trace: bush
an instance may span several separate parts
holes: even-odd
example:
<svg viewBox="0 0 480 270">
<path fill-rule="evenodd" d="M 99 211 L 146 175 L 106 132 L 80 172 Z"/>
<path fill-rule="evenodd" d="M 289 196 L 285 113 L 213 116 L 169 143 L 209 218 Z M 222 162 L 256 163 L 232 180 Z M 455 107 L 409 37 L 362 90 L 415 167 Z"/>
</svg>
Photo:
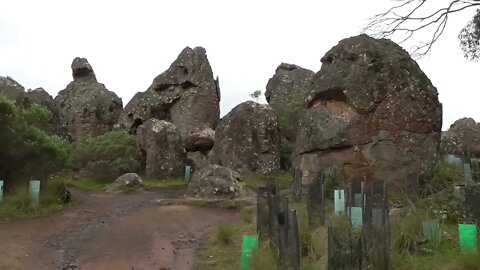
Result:
<svg viewBox="0 0 480 270">
<path fill-rule="evenodd" d="M 41 126 L 41 119 L 48 118 L 48 113 L 44 114 L 44 109 L 35 106 L 28 110 L 24 110 L 17 107 L 10 101 L 0 95 L 0 148 L 2 150 L 0 154 L 0 178 L 6 180 L 9 185 L 12 179 L 24 182 L 31 178 L 44 179 L 51 174 L 69 167 L 71 163 L 71 149 L 69 144 L 62 139 L 56 136 L 50 136 L 44 131 L 31 124 L 34 122 Z"/>
<path fill-rule="evenodd" d="M 444 161 L 439 161 L 434 168 L 420 179 L 420 196 L 425 197 L 440 192 L 440 191 L 452 186 L 456 182 L 463 180 L 463 169 L 459 166 L 454 164 L 450 164 Z"/>
<path fill-rule="evenodd" d="M 216 242 L 224 245 L 228 245 L 232 244 L 235 236 L 235 230 L 232 226 L 228 225 L 220 225 L 216 233 L 215 238 Z"/>
<path fill-rule="evenodd" d="M 134 136 L 122 131 L 112 131 L 97 137 L 84 140 L 76 143 L 74 147 L 74 159 L 75 169 L 80 170 L 80 176 L 85 178 L 106 181 L 112 181 L 117 177 L 128 172 L 139 172 L 141 165 L 141 154 L 136 144 Z"/>
</svg>

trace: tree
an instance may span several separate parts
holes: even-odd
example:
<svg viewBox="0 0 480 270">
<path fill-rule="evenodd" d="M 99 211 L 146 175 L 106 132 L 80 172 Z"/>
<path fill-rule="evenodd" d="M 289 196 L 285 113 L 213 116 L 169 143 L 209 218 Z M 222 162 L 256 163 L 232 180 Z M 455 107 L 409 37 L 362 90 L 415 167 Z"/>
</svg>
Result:
<svg viewBox="0 0 480 270">
<path fill-rule="evenodd" d="M 75 169 L 78 169 L 81 177 L 95 180 L 112 181 L 122 174 L 129 172 L 140 172 L 141 162 L 141 153 L 136 144 L 135 137 L 123 131 L 112 131 L 99 136 L 80 141 L 75 143 L 73 155 Z"/>
<path fill-rule="evenodd" d="M 260 90 L 255 90 L 254 92 L 250 94 L 250 97 L 255 99 L 258 103 L 258 100 L 260 97 L 262 93 L 262 91 Z"/>
<path fill-rule="evenodd" d="M 454 15 L 480 6 L 480 0 L 453 0 L 441 7 L 435 6 L 433 0 L 393 0 L 398 3 L 386 11 L 375 15 L 366 26 L 364 31 L 378 38 L 388 38 L 395 39 L 399 38 L 399 44 L 417 37 L 421 37 L 423 33 L 429 33 L 427 39 L 422 39 L 412 48 L 411 52 L 412 56 L 419 58 L 423 57 L 431 51 L 433 46 L 443 34 L 450 17 Z M 460 46 L 463 51 L 466 58 L 470 60 L 475 61 L 480 58 L 480 9 L 477 9 L 473 19 L 463 28 L 458 36 L 460 42 Z M 437 0 L 435 4 L 439 4 Z"/>
</svg>

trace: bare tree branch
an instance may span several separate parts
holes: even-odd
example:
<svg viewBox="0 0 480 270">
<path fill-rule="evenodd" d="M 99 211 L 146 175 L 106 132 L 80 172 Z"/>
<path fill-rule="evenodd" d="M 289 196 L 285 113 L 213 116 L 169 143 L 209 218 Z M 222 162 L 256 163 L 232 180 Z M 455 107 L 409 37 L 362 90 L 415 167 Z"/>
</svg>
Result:
<svg viewBox="0 0 480 270">
<path fill-rule="evenodd" d="M 421 41 L 410 50 L 413 57 L 420 58 L 426 55 L 431 51 L 433 46 L 444 32 L 450 15 L 463 11 L 467 9 L 480 6 L 480 0 L 453 0 L 446 6 L 429 11 L 429 5 L 434 0 L 391 0 L 398 3 L 385 12 L 377 14 L 371 18 L 363 32 L 378 38 L 382 38 L 399 39 L 401 44 L 416 37 L 420 37 L 422 32 L 424 33 L 429 32 L 430 38 Z"/>
</svg>

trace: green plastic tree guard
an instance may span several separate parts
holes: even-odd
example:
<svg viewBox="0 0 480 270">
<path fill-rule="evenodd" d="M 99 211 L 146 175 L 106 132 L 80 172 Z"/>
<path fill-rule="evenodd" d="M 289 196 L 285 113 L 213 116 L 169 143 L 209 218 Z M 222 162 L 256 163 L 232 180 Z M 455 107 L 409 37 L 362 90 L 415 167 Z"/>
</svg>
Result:
<svg viewBox="0 0 480 270">
<path fill-rule="evenodd" d="M 444 158 L 445 161 L 450 164 L 455 165 L 461 165 L 462 163 L 461 159 L 455 156 L 456 155 L 446 155 Z"/>
<path fill-rule="evenodd" d="M 243 235 L 242 245 L 241 260 L 241 269 L 244 270 L 248 270 L 251 260 L 253 252 L 258 248 L 258 240 L 257 236 Z"/>
<path fill-rule="evenodd" d="M 0 203 L 3 199 L 3 189 L 4 181 L 2 180 L 0 180 Z"/>
<path fill-rule="evenodd" d="M 431 220 L 423 222 L 422 223 L 423 234 L 425 238 L 429 241 L 433 243 L 439 244 L 441 239 L 441 233 L 439 221 L 435 219 L 436 220 Z"/>
<path fill-rule="evenodd" d="M 381 208 L 372 208 L 372 221 L 373 225 L 380 227 L 384 226 L 383 225 L 383 221 L 382 219 L 383 213 L 383 209 Z"/>
<path fill-rule="evenodd" d="M 458 226 L 460 247 L 463 252 L 468 252 L 477 251 L 477 226 L 474 224 L 459 224 Z"/>
<path fill-rule="evenodd" d="M 351 223 L 353 227 L 361 227 L 363 224 L 363 219 L 362 208 L 360 207 L 351 207 L 350 210 L 351 219 Z"/>
<path fill-rule="evenodd" d="M 469 163 L 465 163 L 464 166 L 464 178 L 466 182 L 471 182 L 469 183 L 473 182 L 471 168 Z"/>
<path fill-rule="evenodd" d="M 363 198 L 361 193 L 355 193 L 354 196 L 354 206 L 357 207 L 362 207 L 363 203 Z"/>
<path fill-rule="evenodd" d="M 29 188 L 30 194 L 30 196 L 32 201 L 35 206 L 38 206 L 40 202 L 40 181 L 38 180 L 32 180 L 31 179 Z"/>
<path fill-rule="evenodd" d="M 335 214 L 340 214 L 345 212 L 345 191 L 343 190 L 335 190 L 334 193 Z"/>
<path fill-rule="evenodd" d="M 191 166 L 187 165 L 186 164 L 185 169 L 184 182 L 187 183 L 189 183 L 191 180 Z"/>
</svg>

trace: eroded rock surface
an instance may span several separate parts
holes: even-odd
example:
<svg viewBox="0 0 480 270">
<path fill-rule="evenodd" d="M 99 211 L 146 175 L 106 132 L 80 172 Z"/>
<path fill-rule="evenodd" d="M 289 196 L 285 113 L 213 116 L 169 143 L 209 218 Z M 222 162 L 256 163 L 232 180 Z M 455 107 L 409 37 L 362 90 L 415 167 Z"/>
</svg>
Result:
<svg viewBox="0 0 480 270">
<path fill-rule="evenodd" d="M 480 156 L 480 124 L 476 122 L 471 118 L 461 118 L 453 123 L 450 127 L 448 131 L 442 133 L 441 144 L 441 154 L 448 154 L 460 156 Z"/>
<path fill-rule="evenodd" d="M 153 82 L 146 92 L 137 93 L 126 106 L 119 120 L 119 127 L 127 130 L 132 133 L 136 132 L 137 127 L 151 118 L 168 121 L 174 124 L 178 129 L 184 139 L 207 128 L 214 129 L 218 124 L 220 112 L 219 110 L 220 94 L 218 80 L 213 79 L 213 74 L 204 48 L 198 47 L 192 49 L 187 47 L 180 54 L 167 70 L 155 78 Z"/>
<path fill-rule="evenodd" d="M 312 71 L 290 64 L 282 63 L 277 68 L 273 77 L 269 79 L 266 89 L 265 95 L 266 99 L 277 115 L 282 138 L 281 142 L 282 162 L 282 167 L 289 168 L 291 164 L 292 154 L 297 135 L 299 119 L 306 109 L 306 97 L 309 91 L 311 81 L 315 73 Z"/>
<path fill-rule="evenodd" d="M 153 118 L 146 121 L 145 123 L 138 127 L 136 134 L 136 139 L 144 157 L 146 164 L 145 172 L 147 177 L 159 179 L 167 179 L 171 177 L 180 177 L 184 169 L 185 153 L 181 136 L 179 130 L 171 123 Z"/>
<path fill-rule="evenodd" d="M 60 91 L 55 100 L 59 113 L 59 122 L 61 134 L 72 141 L 79 140 L 85 138 L 98 136 L 112 130 L 122 110 L 122 101 L 115 93 L 110 91 L 102 84 L 97 82 L 92 68 L 86 59 L 77 57 L 73 60 L 72 67 L 72 73 L 74 80 L 67 85 L 66 89 Z"/>
<path fill-rule="evenodd" d="M 228 168 L 217 165 L 211 165 L 195 172 L 191 181 L 188 187 L 187 196 L 198 198 L 223 198 L 232 199 L 240 197 L 246 194 L 245 184 L 241 180 L 240 174 Z"/>
<path fill-rule="evenodd" d="M 295 153 L 296 157 L 295 164 L 303 169 L 303 182 L 309 182 L 320 169 L 335 166 L 340 167 L 343 172 L 354 177 L 366 177 L 373 180 L 392 180 L 402 182 L 408 174 L 421 174 L 430 169 L 438 158 L 438 151 L 442 122 L 442 107 L 438 100 L 438 94 L 436 89 L 414 60 L 401 47 L 389 40 L 369 38 L 366 34 L 342 40 L 322 58 L 322 69 L 313 77 L 311 89 L 307 97 L 307 110 L 300 121 Z"/>
<path fill-rule="evenodd" d="M 280 135 L 277 117 L 270 106 L 256 103 L 251 101 L 247 101 L 238 105 L 223 118 L 215 131 L 215 142 L 211 155 L 213 164 L 218 164 L 232 169 L 241 173 L 255 172 L 258 173 L 268 173 L 280 168 Z"/>
</svg>

